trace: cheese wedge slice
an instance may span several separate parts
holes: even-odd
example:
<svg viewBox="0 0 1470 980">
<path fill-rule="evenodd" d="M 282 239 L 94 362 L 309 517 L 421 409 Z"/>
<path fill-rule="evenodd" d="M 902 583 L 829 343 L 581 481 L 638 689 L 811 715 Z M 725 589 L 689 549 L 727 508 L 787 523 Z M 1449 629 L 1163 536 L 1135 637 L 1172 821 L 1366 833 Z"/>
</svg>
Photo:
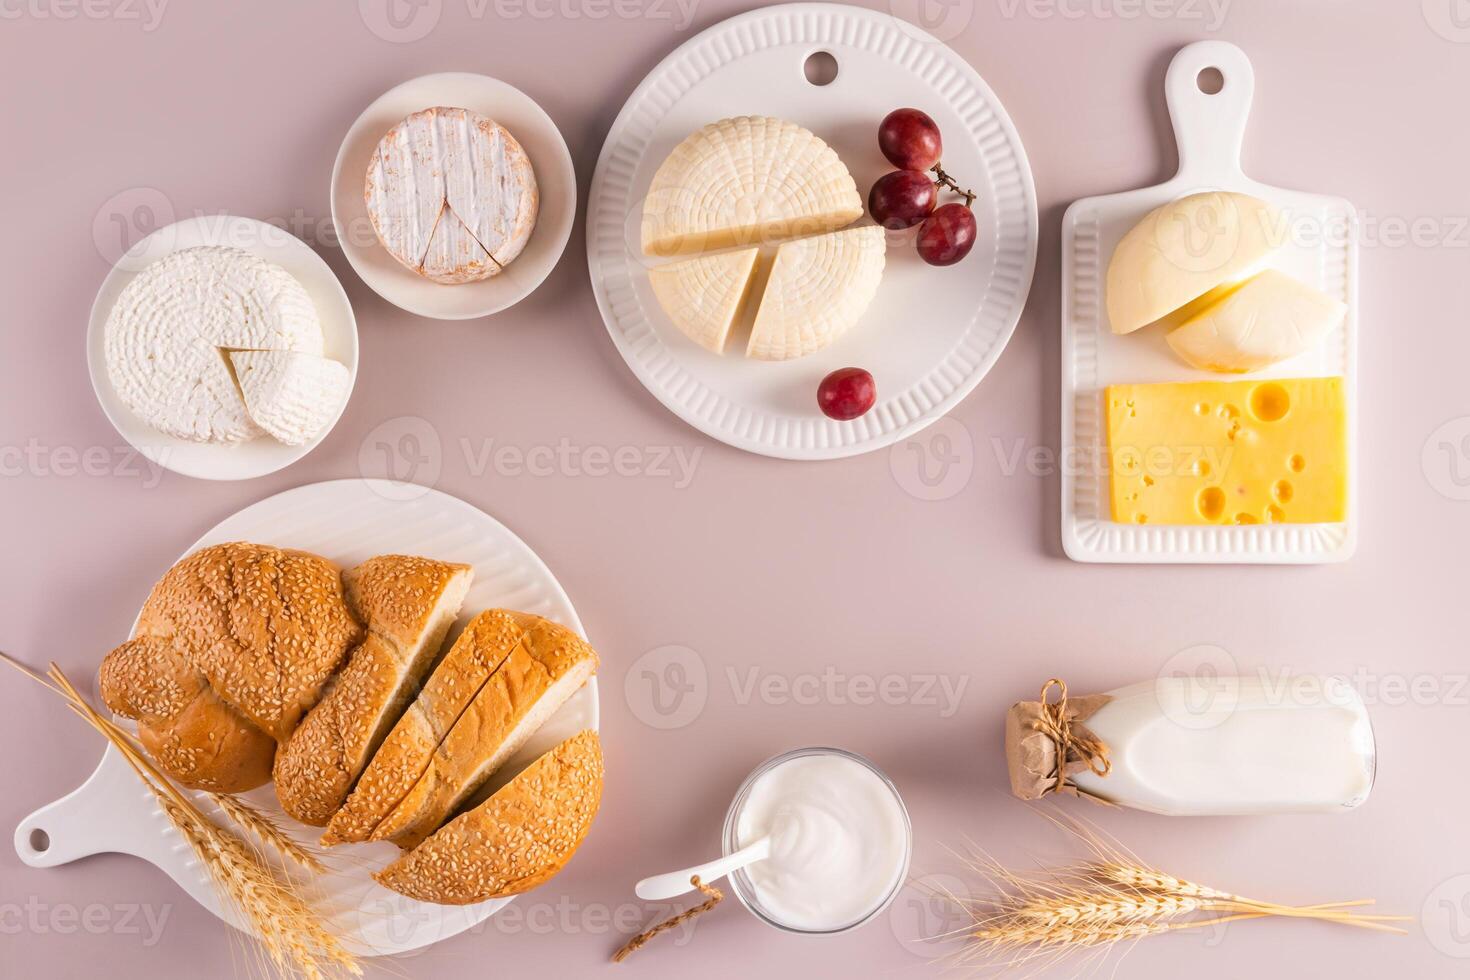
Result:
<svg viewBox="0 0 1470 980">
<path fill-rule="evenodd" d="M 1106 308 L 1113 333 L 1127 334 L 1165 317 L 1222 287 L 1226 289 L 1260 270 L 1265 260 L 1282 242 L 1279 212 L 1262 200 L 1242 194 L 1210 192 L 1186 196 L 1152 211 L 1122 238 L 1109 263 L 1106 280 Z"/>
<path fill-rule="evenodd" d="M 1105 390 L 1112 520 L 1126 523 L 1175 525 L 1339 522 L 1346 519 L 1348 467 L 1346 400 L 1341 377 L 1111 386 Z"/>
<path fill-rule="evenodd" d="M 721 120 L 701 128 L 675 147 L 653 176 L 643 212 L 642 245 L 645 254 L 665 256 L 715 250 L 735 245 L 752 245 L 844 227 L 863 215 L 863 206 L 853 178 L 835 152 L 813 133 L 791 122 L 768 117 L 746 116 Z"/>
<path fill-rule="evenodd" d="M 760 360 L 784 360 L 804 356 L 825 348 L 849 330 L 868 308 L 879 286 L 885 263 L 886 238 L 881 227 L 869 225 L 787 242 L 779 247 L 755 319 L 746 355 Z"/>
<path fill-rule="evenodd" d="M 166 435 L 197 442 L 240 442 L 263 434 L 240 397 L 221 349 L 271 349 L 321 355 L 324 340 L 315 308 L 305 289 L 285 269 L 242 249 L 225 246 L 203 246 L 176 251 L 149 265 L 125 287 L 111 311 L 103 335 L 109 377 L 120 398 L 142 420 Z"/>
<path fill-rule="evenodd" d="M 244 405 L 254 423 L 283 444 L 295 446 L 310 442 L 330 425 L 347 396 L 351 376 L 347 367 L 336 361 L 313 354 L 273 350 L 227 351 Z"/>
<path fill-rule="evenodd" d="M 1276 270 L 1268 270 L 1253 277 L 1167 334 L 1167 341 L 1175 353 L 1188 364 L 1202 370 L 1237 373 L 1258 370 L 1314 348 L 1344 321 L 1347 305 Z"/>
<path fill-rule="evenodd" d="M 539 193 L 531 163 L 523 148 L 505 128 L 483 115 L 460 108 L 435 107 L 412 114 L 389 130 L 381 140 L 368 167 L 365 192 L 368 213 L 380 242 L 397 261 L 432 280 L 450 284 L 476 281 L 495 274 L 520 254 L 532 234 L 539 207 Z"/>
<path fill-rule="evenodd" d="M 724 352 L 731 328 L 741 309 L 750 287 L 759 249 L 752 248 L 737 251 L 705 255 L 661 265 L 650 270 L 650 284 L 661 307 L 681 331 L 703 347 L 718 354 Z"/>
</svg>

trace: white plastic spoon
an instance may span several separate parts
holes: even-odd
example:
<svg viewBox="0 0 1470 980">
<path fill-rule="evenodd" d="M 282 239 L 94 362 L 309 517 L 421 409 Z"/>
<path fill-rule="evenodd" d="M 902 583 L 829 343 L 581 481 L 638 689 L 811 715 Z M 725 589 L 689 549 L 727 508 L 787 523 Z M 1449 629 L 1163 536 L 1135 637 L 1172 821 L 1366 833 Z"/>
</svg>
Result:
<svg viewBox="0 0 1470 980">
<path fill-rule="evenodd" d="M 636 896 L 645 901 L 663 901 L 693 890 L 692 877 L 698 876 L 700 881 L 707 884 L 748 865 L 768 857 L 771 851 L 771 837 L 767 835 L 744 848 L 720 859 L 682 870 L 653 876 L 639 881 L 635 887 Z"/>
</svg>

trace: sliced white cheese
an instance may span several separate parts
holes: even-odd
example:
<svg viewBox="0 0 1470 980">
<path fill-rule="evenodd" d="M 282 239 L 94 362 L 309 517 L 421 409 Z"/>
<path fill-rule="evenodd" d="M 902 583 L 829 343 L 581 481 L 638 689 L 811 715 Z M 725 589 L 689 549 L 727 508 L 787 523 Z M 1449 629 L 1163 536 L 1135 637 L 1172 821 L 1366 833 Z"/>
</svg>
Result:
<svg viewBox="0 0 1470 980">
<path fill-rule="evenodd" d="M 420 272 L 434 281 L 449 284 L 477 281 L 495 273 L 499 269 L 484 248 L 457 215 L 446 205 L 442 211 L 421 264 Z"/>
<path fill-rule="evenodd" d="M 531 162 L 520 145 L 506 129 L 485 116 L 460 108 L 435 107 L 412 114 L 384 134 L 368 168 L 365 193 L 368 212 L 380 242 L 402 264 L 434 281 L 459 284 L 492 276 L 520 254 L 532 234 L 539 207 L 539 194 Z M 451 215 L 459 222 L 440 236 L 439 230 Z M 474 239 L 477 249 L 458 243 L 461 234 Z M 458 258 L 463 264 L 443 265 Z"/>
<path fill-rule="evenodd" d="M 1267 270 L 1249 280 L 1166 335 L 1169 345 L 1182 360 L 1201 370 L 1238 373 L 1258 370 L 1313 348 L 1341 324 L 1346 313 L 1345 304 L 1276 270 Z"/>
<path fill-rule="evenodd" d="M 773 118 L 748 116 L 721 120 L 696 131 L 675 147 L 653 176 L 644 207 L 641 244 L 646 254 L 665 256 L 718 249 L 734 245 L 754 245 L 841 228 L 862 216 L 863 205 L 852 177 L 835 152 L 813 133 L 791 122 Z"/>
<path fill-rule="evenodd" d="M 317 437 L 330 425 L 345 400 L 350 382 L 350 374 L 346 366 L 336 361 L 316 355 L 289 351 L 228 351 L 240 393 L 249 415 L 260 428 L 286 445 L 302 445 Z"/>
<path fill-rule="evenodd" d="M 869 225 L 787 242 L 779 247 L 754 322 L 747 355 L 761 360 L 782 360 L 804 356 L 827 347 L 858 322 L 876 293 L 884 270 L 886 245 L 883 228 Z"/>
<path fill-rule="evenodd" d="M 716 353 L 723 353 L 732 325 L 739 313 L 751 282 L 758 249 L 750 249 L 705 255 L 661 265 L 650 270 L 650 284 L 661 307 L 679 329 L 698 344 Z"/>
<path fill-rule="evenodd" d="M 1279 212 L 1263 201 L 1243 194 L 1208 192 L 1187 196 L 1151 211 L 1121 239 L 1109 263 L 1106 282 L 1106 305 L 1112 332 L 1126 334 L 1169 315 L 1223 285 L 1233 284 L 1260 270 L 1266 258 L 1283 242 Z"/>
<path fill-rule="evenodd" d="M 220 349 L 265 348 L 321 354 L 324 340 L 316 312 L 307 291 L 286 270 L 239 248 L 207 245 L 175 252 L 149 265 L 125 287 L 111 311 L 105 329 L 104 348 L 110 381 L 122 401 L 149 425 L 170 436 L 198 442 L 236 442 L 258 437 L 262 432 L 247 414 Z"/>
</svg>

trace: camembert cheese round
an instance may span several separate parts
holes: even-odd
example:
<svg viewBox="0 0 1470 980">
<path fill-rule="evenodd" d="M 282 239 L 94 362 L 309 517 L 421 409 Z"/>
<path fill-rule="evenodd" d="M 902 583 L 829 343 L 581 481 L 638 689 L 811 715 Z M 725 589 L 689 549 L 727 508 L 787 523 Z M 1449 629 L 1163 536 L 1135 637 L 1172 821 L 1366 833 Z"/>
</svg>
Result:
<svg viewBox="0 0 1470 980">
<path fill-rule="evenodd" d="M 539 208 L 539 195 L 531 161 L 515 138 L 503 127 L 487 117 L 462 108 L 433 107 L 414 113 L 390 129 L 380 142 L 367 171 L 365 194 L 368 213 L 380 242 L 397 261 L 432 281 L 449 284 L 474 282 L 496 274 L 519 255 L 531 237 Z"/>
<path fill-rule="evenodd" d="M 227 354 L 236 350 L 283 350 L 322 355 L 324 338 L 312 300 L 300 283 L 282 268 L 237 247 L 203 246 L 177 251 L 149 265 L 124 288 L 106 322 L 104 345 L 109 378 L 122 401 L 149 425 L 168 435 L 196 442 L 237 442 L 261 436 L 262 430 L 250 415 L 234 381 Z"/>
</svg>

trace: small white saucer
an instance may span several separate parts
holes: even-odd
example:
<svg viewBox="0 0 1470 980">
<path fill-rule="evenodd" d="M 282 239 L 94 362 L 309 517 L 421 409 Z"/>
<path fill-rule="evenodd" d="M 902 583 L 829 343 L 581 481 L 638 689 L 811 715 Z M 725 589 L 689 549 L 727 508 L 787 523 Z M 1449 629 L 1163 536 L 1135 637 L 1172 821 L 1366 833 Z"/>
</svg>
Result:
<svg viewBox="0 0 1470 980">
<path fill-rule="evenodd" d="M 383 298 L 409 312 L 436 319 L 469 319 L 493 314 L 514 305 L 537 288 L 558 262 L 569 238 L 576 210 L 576 177 L 570 153 L 556 125 L 534 100 L 506 82 L 473 73 L 443 73 L 419 77 L 398 85 L 372 103 L 351 126 L 338 153 L 332 174 L 331 203 L 333 220 L 341 248 L 363 281 Z M 475 283 L 449 285 L 432 282 L 398 263 L 379 243 L 367 212 L 364 196 L 365 177 L 374 151 L 385 132 L 408 115 L 435 106 L 465 108 L 489 117 L 505 127 L 525 149 L 535 173 L 540 199 L 537 223 L 525 250 L 500 273 Z"/>
<path fill-rule="evenodd" d="M 190 442 L 161 433 L 134 414 L 119 397 L 110 380 L 105 357 L 105 327 L 114 304 L 127 284 L 150 263 L 181 249 L 207 245 L 232 246 L 244 249 L 285 269 L 303 285 L 315 305 L 324 335 L 324 355 L 345 364 L 350 371 L 348 397 L 357 377 L 358 341 L 355 317 L 345 292 L 328 265 L 306 244 L 283 229 L 255 219 L 230 215 L 203 215 L 161 228 L 135 244 L 114 266 L 101 285 L 91 311 L 87 336 L 87 355 L 90 378 L 101 407 L 118 433 L 145 457 L 165 469 L 196 478 L 215 480 L 242 480 L 267 475 L 293 463 L 314 449 L 334 427 L 348 403 L 346 397 L 330 425 L 312 441 L 300 446 L 287 446 L 267 436 L 236 444 Z"/>
</svg>

